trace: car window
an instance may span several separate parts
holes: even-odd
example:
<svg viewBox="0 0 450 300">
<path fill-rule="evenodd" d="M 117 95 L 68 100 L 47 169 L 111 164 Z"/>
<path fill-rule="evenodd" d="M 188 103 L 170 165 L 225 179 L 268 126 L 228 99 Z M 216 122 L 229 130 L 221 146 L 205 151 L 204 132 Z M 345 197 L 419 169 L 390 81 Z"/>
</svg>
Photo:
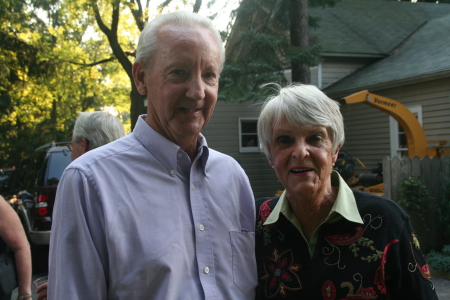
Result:
<svg viewBox="0 0 450 300">
<path fill-rule="evenodd" d="M 36 183 L 36 176 L 45 155 L 45 153 L 37 153 L 26 159 L 24 159 L 14 173 L 11 182 L 11 188 L 15 190 L 30 189 L 34 187 Z"/>
<path fill-rule="evenodd" d="M 49 154 L 46 159 L 47 161 L 43 164 L 47 166 L 47 168 L 43 173 L 45 176 L 44 186 L 56 186 L 61 178 L 62 174 L 66 167 L 70 164 L 71 160 L 70 151 L 65 150 L 58 152 L 52 152 L 50 156 Z"/>
<path fill-rule="evenodd" d="M 11 178 L 13 174 L 14 171 L 3 171 L 1 172 L 0 173 L 0 191 L 4 191 L 8 190 L 10 184 Z"/>
</svg>

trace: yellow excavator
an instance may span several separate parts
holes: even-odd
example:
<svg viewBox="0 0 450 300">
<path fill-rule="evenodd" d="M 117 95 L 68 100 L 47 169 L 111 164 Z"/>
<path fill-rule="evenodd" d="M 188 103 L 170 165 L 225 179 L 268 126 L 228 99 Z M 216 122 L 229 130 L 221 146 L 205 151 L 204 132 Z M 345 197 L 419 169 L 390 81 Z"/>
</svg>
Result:
<svg viewBox="0 0 450 300">
<path fill-rule="evenodd" d="M 450 155 L 450 149 L 447 144 L 450 140 L 432 141 L 427 141 L 425 133 L 421 125 L 414 114 L 405 106 L 399 102 L 382 96 L 371 93 L 366 89 L 343 98 L 346 104 L 363 103 L 385 112 L 391 116 L 400 124 L 404 131 L 407 141 L 408 157 L 412 158 L 417 155 L 420 158 L 427 156 L 432 157 L 436 156 Z M 384 185 L 381 177 L 381 182 L 363 189 L 364 191 L 380 195 L 383 195 Z M 380 178 L 376 172 L 371 177 L 378 182 Z M 363 179 L 366 174 L 361 174 L 359 180 Z M 364 168 L 366 167 L 360 162 Z"/>
</svg>

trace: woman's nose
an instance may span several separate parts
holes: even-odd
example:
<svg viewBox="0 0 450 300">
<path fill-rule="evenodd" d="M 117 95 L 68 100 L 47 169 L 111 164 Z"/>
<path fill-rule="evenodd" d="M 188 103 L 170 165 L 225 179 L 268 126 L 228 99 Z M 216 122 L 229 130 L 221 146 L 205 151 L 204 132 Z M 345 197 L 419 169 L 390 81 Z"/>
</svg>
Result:
<svg viewBox="0 0 450 300">
<path fill-rule="evenodd" d="M 302 159 L 310 155 L 309 154 L 308 148 L 306 143 L 302 141 L 296 141 L 293 145 L 292 156 L 296 158 L 297 159 Z"/>
</svg>

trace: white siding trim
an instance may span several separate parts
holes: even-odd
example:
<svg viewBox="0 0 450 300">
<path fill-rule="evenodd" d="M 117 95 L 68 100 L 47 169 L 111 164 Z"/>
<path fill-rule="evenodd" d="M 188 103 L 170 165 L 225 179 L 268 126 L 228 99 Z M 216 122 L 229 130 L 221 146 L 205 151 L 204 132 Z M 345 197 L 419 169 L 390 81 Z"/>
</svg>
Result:
<svg viewBox="0 0 450 300">
<path fill-rule="evenodd" d="M 317 86 L 320 90 L 322 87 L 322 64 L 321 62 L 318 66 L 317 82 Z"/>
<path fill-rule="evenodd" d="M 398 122 L 391 116 L 389 116 L 390 128 L 390 139 L 391 157 L 401 157 L 401 152 L 409 150 L 406 148 L 399 148 L 399 137 Z M 420 105 L 415 105 L 413 106 L 408 106 L 407 108 L 414 114 L 415 114 L 420 124 L 422 125 L 422 106 Z"/>
<path fill-rule="evenodd" d="M 238 134 L 239 140 L 239 152 L 242 153 L 251 153 L 260 152 L 258 139 L 257 138 L 257 132 L 253 133 L 247 133 L 247 134 L 242 132 L 242 121 L 258 121 L 258 118 L 240 118 L 242 117 L 238 118 L 238 126 L 239 130 Z M 246 146 L 242 144 L 242 140 L 244 135 L 256 135 L 256 146 Z"/>
</svg>

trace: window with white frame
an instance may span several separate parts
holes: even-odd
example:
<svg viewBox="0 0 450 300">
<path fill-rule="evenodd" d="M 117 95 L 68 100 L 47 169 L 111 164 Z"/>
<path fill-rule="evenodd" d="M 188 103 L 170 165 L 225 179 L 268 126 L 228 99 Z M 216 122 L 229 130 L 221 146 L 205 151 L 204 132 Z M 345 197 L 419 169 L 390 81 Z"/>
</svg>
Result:
<svg viewBox="0 0 450 300">
<path fill-rule="evenodd" d="M 257 126 L 258 118 L 238 118 L 239 126 L 239 152 L 242 153 L 259 152 L 259 143 L 257 133 Z"/>
<path fill-rule="evenodd" d="M 395 157 L 395 156 L 399 157 L 406 156 L 408 148 L 407 147 L 407 141 L 405 133 L 403 129 L 397 121 L 393 117 L 389 117 L 390 121 L 390 135 L 391 153 L 391 157 Z M 420 124 L 422 125 L 422 105 L 417 105 L 415 106 L 409 106 L 408 108 L 417 118 Z"/>
</svg>

